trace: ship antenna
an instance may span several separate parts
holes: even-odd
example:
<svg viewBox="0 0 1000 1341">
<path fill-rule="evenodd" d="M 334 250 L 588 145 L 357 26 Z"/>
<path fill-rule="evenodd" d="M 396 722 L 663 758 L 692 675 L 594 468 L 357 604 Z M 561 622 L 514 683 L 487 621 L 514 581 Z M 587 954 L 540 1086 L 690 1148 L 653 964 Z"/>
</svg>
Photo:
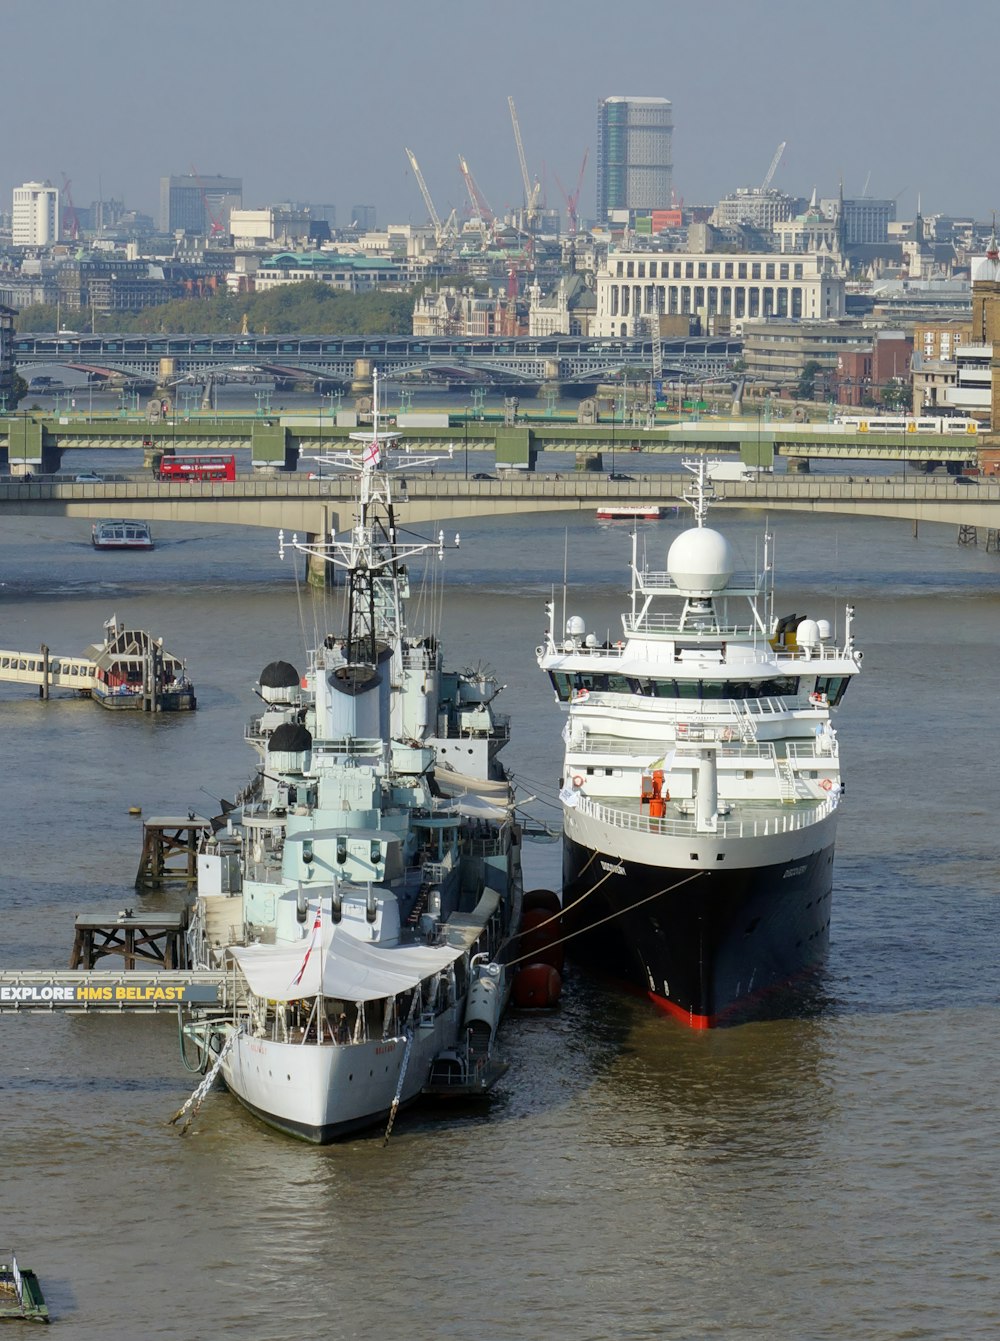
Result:
<svg viewBox="0 0 1000 1341">
<path fill-rule="evenodd" d="M 568 576 L 568 526 L 564 532 L 564 559 L 562 593 L 562 622 L 561 626 L 562 632 L 561 637 L 565 636 L 565 632 L 567 625 L 567 598 Z"/>
<path fill-rule="evenodd" d="M 683 460 L 681 464 L 695 477 L 690 491 L 682 494 L 682 499 L 691 506 L 694 512 L 696 527 L 701 528 L 705 526 L 709 505 L 716 497 L 707 470 L 707 462 L 703 457 L 696 461 Z"/>
</svg>

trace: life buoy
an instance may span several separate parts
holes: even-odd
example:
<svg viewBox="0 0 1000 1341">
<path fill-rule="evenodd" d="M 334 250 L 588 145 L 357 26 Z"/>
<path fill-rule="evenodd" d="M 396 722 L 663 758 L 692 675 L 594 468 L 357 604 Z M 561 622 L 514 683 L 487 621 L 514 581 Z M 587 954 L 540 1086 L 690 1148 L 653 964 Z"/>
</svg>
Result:
<svg viewBox="0 0 1000 1341">
<path fill-rule="evenodd" d="M 825 778 L 821 780 L 820 785 L 825 791 L 830 791 L 833 785 L 831 778 Z"/>
<path fill-rule="evenodd" d="M 572 782 L 574 788 L 580 788 L 583 786 L 584 780 L 583 776 L 579 775 L 573 775 Z"/>
<path fill-rule="evenodd" d="M 589 690 L 582 688 L 577 691 L 576 697 L 576 701 L 584 701 L 589 698 Z"/>
<path fill-rule="evenodd" d="M 723 741 L 731 741 L 734 735 L 733 728 L 726 726 L 721 733 Z"/>
</svg>

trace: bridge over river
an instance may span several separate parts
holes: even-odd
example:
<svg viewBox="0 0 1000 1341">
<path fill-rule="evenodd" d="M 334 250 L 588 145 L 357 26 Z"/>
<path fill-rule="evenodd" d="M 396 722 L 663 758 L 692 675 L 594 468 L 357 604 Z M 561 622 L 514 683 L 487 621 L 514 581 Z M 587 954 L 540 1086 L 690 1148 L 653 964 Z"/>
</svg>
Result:
<svg viewBox="0 0 1000 1341">
<path fill-rule="evenodd" d="M 350 527 L 353 517 L 353 479 L 309 479 L 300 474 L 281 474 L 266 478 L 254 474 L 228 482 L 159 482 L 144 474 L 100 484 L 54 481 L 0 482 L 0 516 L 56 516 L 97 519 L 109 516 L 144 519 L 156 524 L 182 523 L 229 524 L 314 535 Z M 777 474 L 714 484 L 721 509 L 785 510 L 901 519 L 1000 530 L 1000 480 L 914 475 L 877 477 Z M 692 479 L 687 472 L 646 474 L 617 482 L 589 471 L 563 475 L 509 472 L 499 479 L 474 480 L 457 473 L 439 471 L 399 476 L 396 514 L 401 526 L 530 512 L 594 512 L 600 506 L 638 504 L 676 505 Z"/>
<path fill-rule="evenodd" d="M 739 453 L 743 460 L 769 467 L 777 454 L 804 465 L 814 458 L 840 461 L 851 469 L 864 460 L 924 465 L 943 464 L 956 471 L 976 463 L 982 434 L 971 432 L 871 431 L 867 422 L 809 424 L 758 419 L 724 420 L 617 422 L 611 418 L 589 426 L 556 417 L 519 418 L 515 425 L 441 414 L 448 422 L 436 427 L 405 427 L 399 446 L 421 452 L 491 450 L 500 464 L 529 464 L 542 452 L 565 452 L 594 457 L 606 453 L 659 455 Z M 294 470 L 300 455 L 312 455 L 348 446 L 350 429 L 318 413 L 240 416 L 211 413 L 148 419 L 26 413 L 0 419 L 0 454 L 5 450 L 12 473 L 55 474 L 66 451 L 145 449 L 149 458 L 165 452 L 227 452 L 249 449 L 253 466 L 263 470 Z"/>
</svg>

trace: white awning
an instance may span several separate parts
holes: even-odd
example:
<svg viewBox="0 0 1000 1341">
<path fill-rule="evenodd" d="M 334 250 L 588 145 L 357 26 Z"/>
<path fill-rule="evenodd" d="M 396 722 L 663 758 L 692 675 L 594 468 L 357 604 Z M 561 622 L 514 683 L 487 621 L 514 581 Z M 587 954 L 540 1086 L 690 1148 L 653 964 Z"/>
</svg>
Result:
<svg viewBox="0 0 1000 1341">
<path fill-rule="evenodd" d="M 325 915 L 322 928 L 296 944 L 255 945 L 230 949 L 253 993 L 259 997 L 277 1001 L 290 1001 L 318 995 L 350 1001 L 367 1001 L 387 998 L 417 986 L 424 979 L 444 969 L 461 956 L 462 948 L 437 945 L 383 946 L 362 942 L 346 932 L 331 926 Z"/>
</svg>

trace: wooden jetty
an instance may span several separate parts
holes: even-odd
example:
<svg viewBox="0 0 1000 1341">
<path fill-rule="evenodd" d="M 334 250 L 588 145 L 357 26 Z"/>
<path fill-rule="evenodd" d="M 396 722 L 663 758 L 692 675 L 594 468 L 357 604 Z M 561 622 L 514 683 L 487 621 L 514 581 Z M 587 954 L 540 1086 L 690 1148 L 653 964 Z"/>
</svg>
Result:
<svg viewBox="0 0 1000 1341">
<path fill-rule="evenodd" d="M 187 968 L 186 940 L 187 910 L 155 916 L 137 915 L 129 908 L 114 917 L 104 914 L 83 914 L 76 917 L 74 941 L 69 968 L 92 970 L 98 961 L 108 956 L 121 956 L 125 970 L 135 970 L 139 965 L 155 964 L 169 970 Z"/>
<path fill-rule="evenodd" d="M 140 862 L 135 884 L 138 889 L 157 888 L 168 881 L 183 881 L 190 885 L 197 881 L 197 857 L 204 838 L 210 836 L 214 830 L 213 821 L 188 811 L 187 817 L 152 817 L 143 823 L 144 839 Z"/>
</svg>

